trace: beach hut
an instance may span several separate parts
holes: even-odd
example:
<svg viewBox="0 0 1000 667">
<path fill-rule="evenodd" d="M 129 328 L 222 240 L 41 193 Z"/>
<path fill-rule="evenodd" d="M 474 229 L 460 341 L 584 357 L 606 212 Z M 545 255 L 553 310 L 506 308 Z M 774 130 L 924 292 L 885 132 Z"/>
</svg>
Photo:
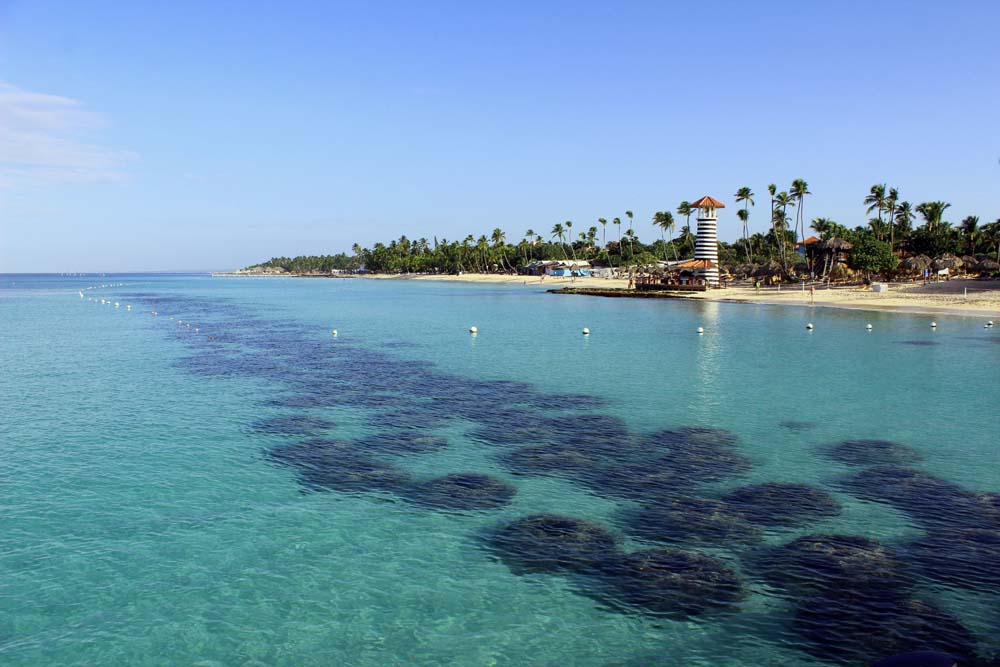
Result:
<svg viewBox="0 0 1000 667">
<path fill-rule="evenodd" d="M 562 277 L 579 276 L 590 276 L 590 262 L 585 260 L 563 260 L 547 266 L 545 271 L 546 275 Z"/>
<path fill-rule="evenodd" d="M 992 259 L 987 258 L 977 262 L 973 269 L 976 273 L 983 275 L 992 275 L 1000 272 L 1000 263 Z"/>
<path fill-rule="evenodd" d="M 945 253 L 932 261 L 932 268 L 938 271 L 946 270 L 950 273 L 954 273 L 964 265 L 961 259 L 949 253 Z"/>
<path fill-rule="evenodd" d="M 926 255 L 918 255 L 905 258 L 900 264 L 900 269 L 908 273 L 922 275 L 924 271 L 930 268 L 932 262 L 931 258 Z"/>
</svg>

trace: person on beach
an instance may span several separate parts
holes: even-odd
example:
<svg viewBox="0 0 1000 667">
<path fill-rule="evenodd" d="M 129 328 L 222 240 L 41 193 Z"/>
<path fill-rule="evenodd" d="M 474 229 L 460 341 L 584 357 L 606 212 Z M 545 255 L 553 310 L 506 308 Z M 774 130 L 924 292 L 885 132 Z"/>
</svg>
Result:
<svg viewBox="0 0 1000 667">
<path fill-rule="evenodd" d="M 810 301 L 813 306 L 815 302 L 814 298 L 815 296 L 815 286 L 811 284 L 810 289 Z"/>
</svg>

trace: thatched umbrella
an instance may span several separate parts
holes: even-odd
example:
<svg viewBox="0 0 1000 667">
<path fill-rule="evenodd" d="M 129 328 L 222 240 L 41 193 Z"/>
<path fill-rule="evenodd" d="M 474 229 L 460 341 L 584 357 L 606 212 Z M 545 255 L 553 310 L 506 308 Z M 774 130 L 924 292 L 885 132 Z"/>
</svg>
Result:
<svg viewBox="0 0 1000 667">
<path fill-rule="evenodd" d="M 952 254 L 946 253 L 933 260 L 932 267 L 936 270 L 948 269 L 950 271 L 954 271 L 962 267 L 962 260 Z"/>
<path fill-rule="evenodd" d="M 969 255 L 965 255 L 960 258 L 963 264 L 963 267 L 967 270 L 972 270 L 979 260 L 975 256 Z"/>
<path fill-rule="evenodd" d="M 836 237 L 828 240 L 822 243 L 822 249 L 836 253 L 849 251 L 853 248 L 853 244 L 842 238 Z"/>
<path fill-rule="evenodd" d="M 917 255 L 915 256 L 906 258 L 902 261 L 900 267 L 909 272 L 921 273 L 930 267 L 932 262 L 931 258 L 926 255 Z"/>
<path fill-rule="evenodd" d="M 1000 262 L 987 258 L 980 261 L 974 266 L 973 270 L 981 274 L 991 274 L 1000 272 Z"/>
<path fill-rule="evenodd" d="M 777 262 L 772 260 L 767 264 L 761 265 L 754 270 L 753 275 L 755 277 L 768 277 L 781 274 L 782 272 L 782 266 Z"/>
</svg>

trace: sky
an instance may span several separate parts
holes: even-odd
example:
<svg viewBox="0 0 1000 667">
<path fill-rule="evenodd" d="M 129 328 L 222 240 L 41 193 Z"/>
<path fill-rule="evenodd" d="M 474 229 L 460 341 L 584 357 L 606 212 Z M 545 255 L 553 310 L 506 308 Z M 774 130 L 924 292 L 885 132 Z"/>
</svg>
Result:
<svg viewBox="0 0 1000 667">
<path fill-rule="evenodd" d="M 529 228 L 546 235 L 556 222 L 574 221 L 574 232 L 634 210 L 638 237 L 649 242 L 660 235 L 649 223 L 654 212 L 708 194 L 727 203 L 718 220 L 723 241 L 740 237 L 733 192 L 749 185 L 757 195 L 750 216 L 751 233 L 767 227 L 768 183 L 786 191 L 795 177 L 809 182 L 805 218 L 826 217 L 851 227 L 867 222 L 863 198 L 874 183 L 888 183 L 910 202 L 949 201 L 948 220 L 977 214 L 984 223 L 1000 217 L 1000 1 L 966 2 L 625 2 L 192 2 L 0 0 L 0 272 L 227 270 L 281 255 L 330 254 L 399 237 L 457 239 L 501 229 L 516 243 Z"/>
</svg>

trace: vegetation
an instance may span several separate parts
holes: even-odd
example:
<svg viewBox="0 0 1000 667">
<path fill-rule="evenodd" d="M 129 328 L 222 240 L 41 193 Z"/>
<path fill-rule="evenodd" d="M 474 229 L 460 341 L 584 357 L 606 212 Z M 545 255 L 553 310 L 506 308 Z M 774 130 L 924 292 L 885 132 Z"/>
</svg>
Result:
<svg viewBox="0 0 1000 667">
<path fill-rule="evenodd" d="M 743 235 L 732 244 L 719 242 L 720 263 L 729 269 L 775 263 L 786 277 L 801 275 L 823 276 L 843 258 L 852 269 L 872 274 L 895 271 L 902 257 L 925 255 L 934 258 L 946 254 L 973 256 L 980 260 L 988 256 L 1000 261 L 1000 220 L 982 225 L 978 216 L 969 216 L 955 226 L 944 217 L 951 204 L 943 201 L 928 201 L 914 205 L 901 198 L 898 190 L 885 184 L 874 184 L 862 201 L 868 223 L 849 228 L 825 217 L 812 218 L 810 227 L 824 243 L 806 255 L 797 243 L 806 236 L 805 198 L 812 194 L 806 181 L 798 177 L 785 192 L 772 183 L 767 188 L 770 199 L 770 231 L 749 235 L 750 208 L 755 204 L 752 188 L 741 186 L 734 195 Z M 628 224 L 623 232 L 621 217 L 613 217 L 614 235 L 608 241 L 606 216 L 595 219 L 598 224 L 575 233 L 573 221 L 556 222 L 547 235 L 528 229 L 520 240 L 512 241 L 499 227 L 490 234 L 456 240 L 400 239 L 363 248 L 355 243 L 352 255 L 279 257 L 249 268 L 305 273 L 364 270 L 381 273 L 513 273 L 534 260 L 577 259 L 622 270 L 666 260 L 681 260 L 693 257 L 695 236 L 691 229 L 691 216 L 698 212 L 685 200 L 674 209 L 655 212 L 650 221 L 660 237 L 647 244 L 640 239 L 632 210 L 623 211 Z M 683 221 L 676 239 L 677 222 Z M 922 223 L 914 228 L 917 215 Z"/>
</svg>

